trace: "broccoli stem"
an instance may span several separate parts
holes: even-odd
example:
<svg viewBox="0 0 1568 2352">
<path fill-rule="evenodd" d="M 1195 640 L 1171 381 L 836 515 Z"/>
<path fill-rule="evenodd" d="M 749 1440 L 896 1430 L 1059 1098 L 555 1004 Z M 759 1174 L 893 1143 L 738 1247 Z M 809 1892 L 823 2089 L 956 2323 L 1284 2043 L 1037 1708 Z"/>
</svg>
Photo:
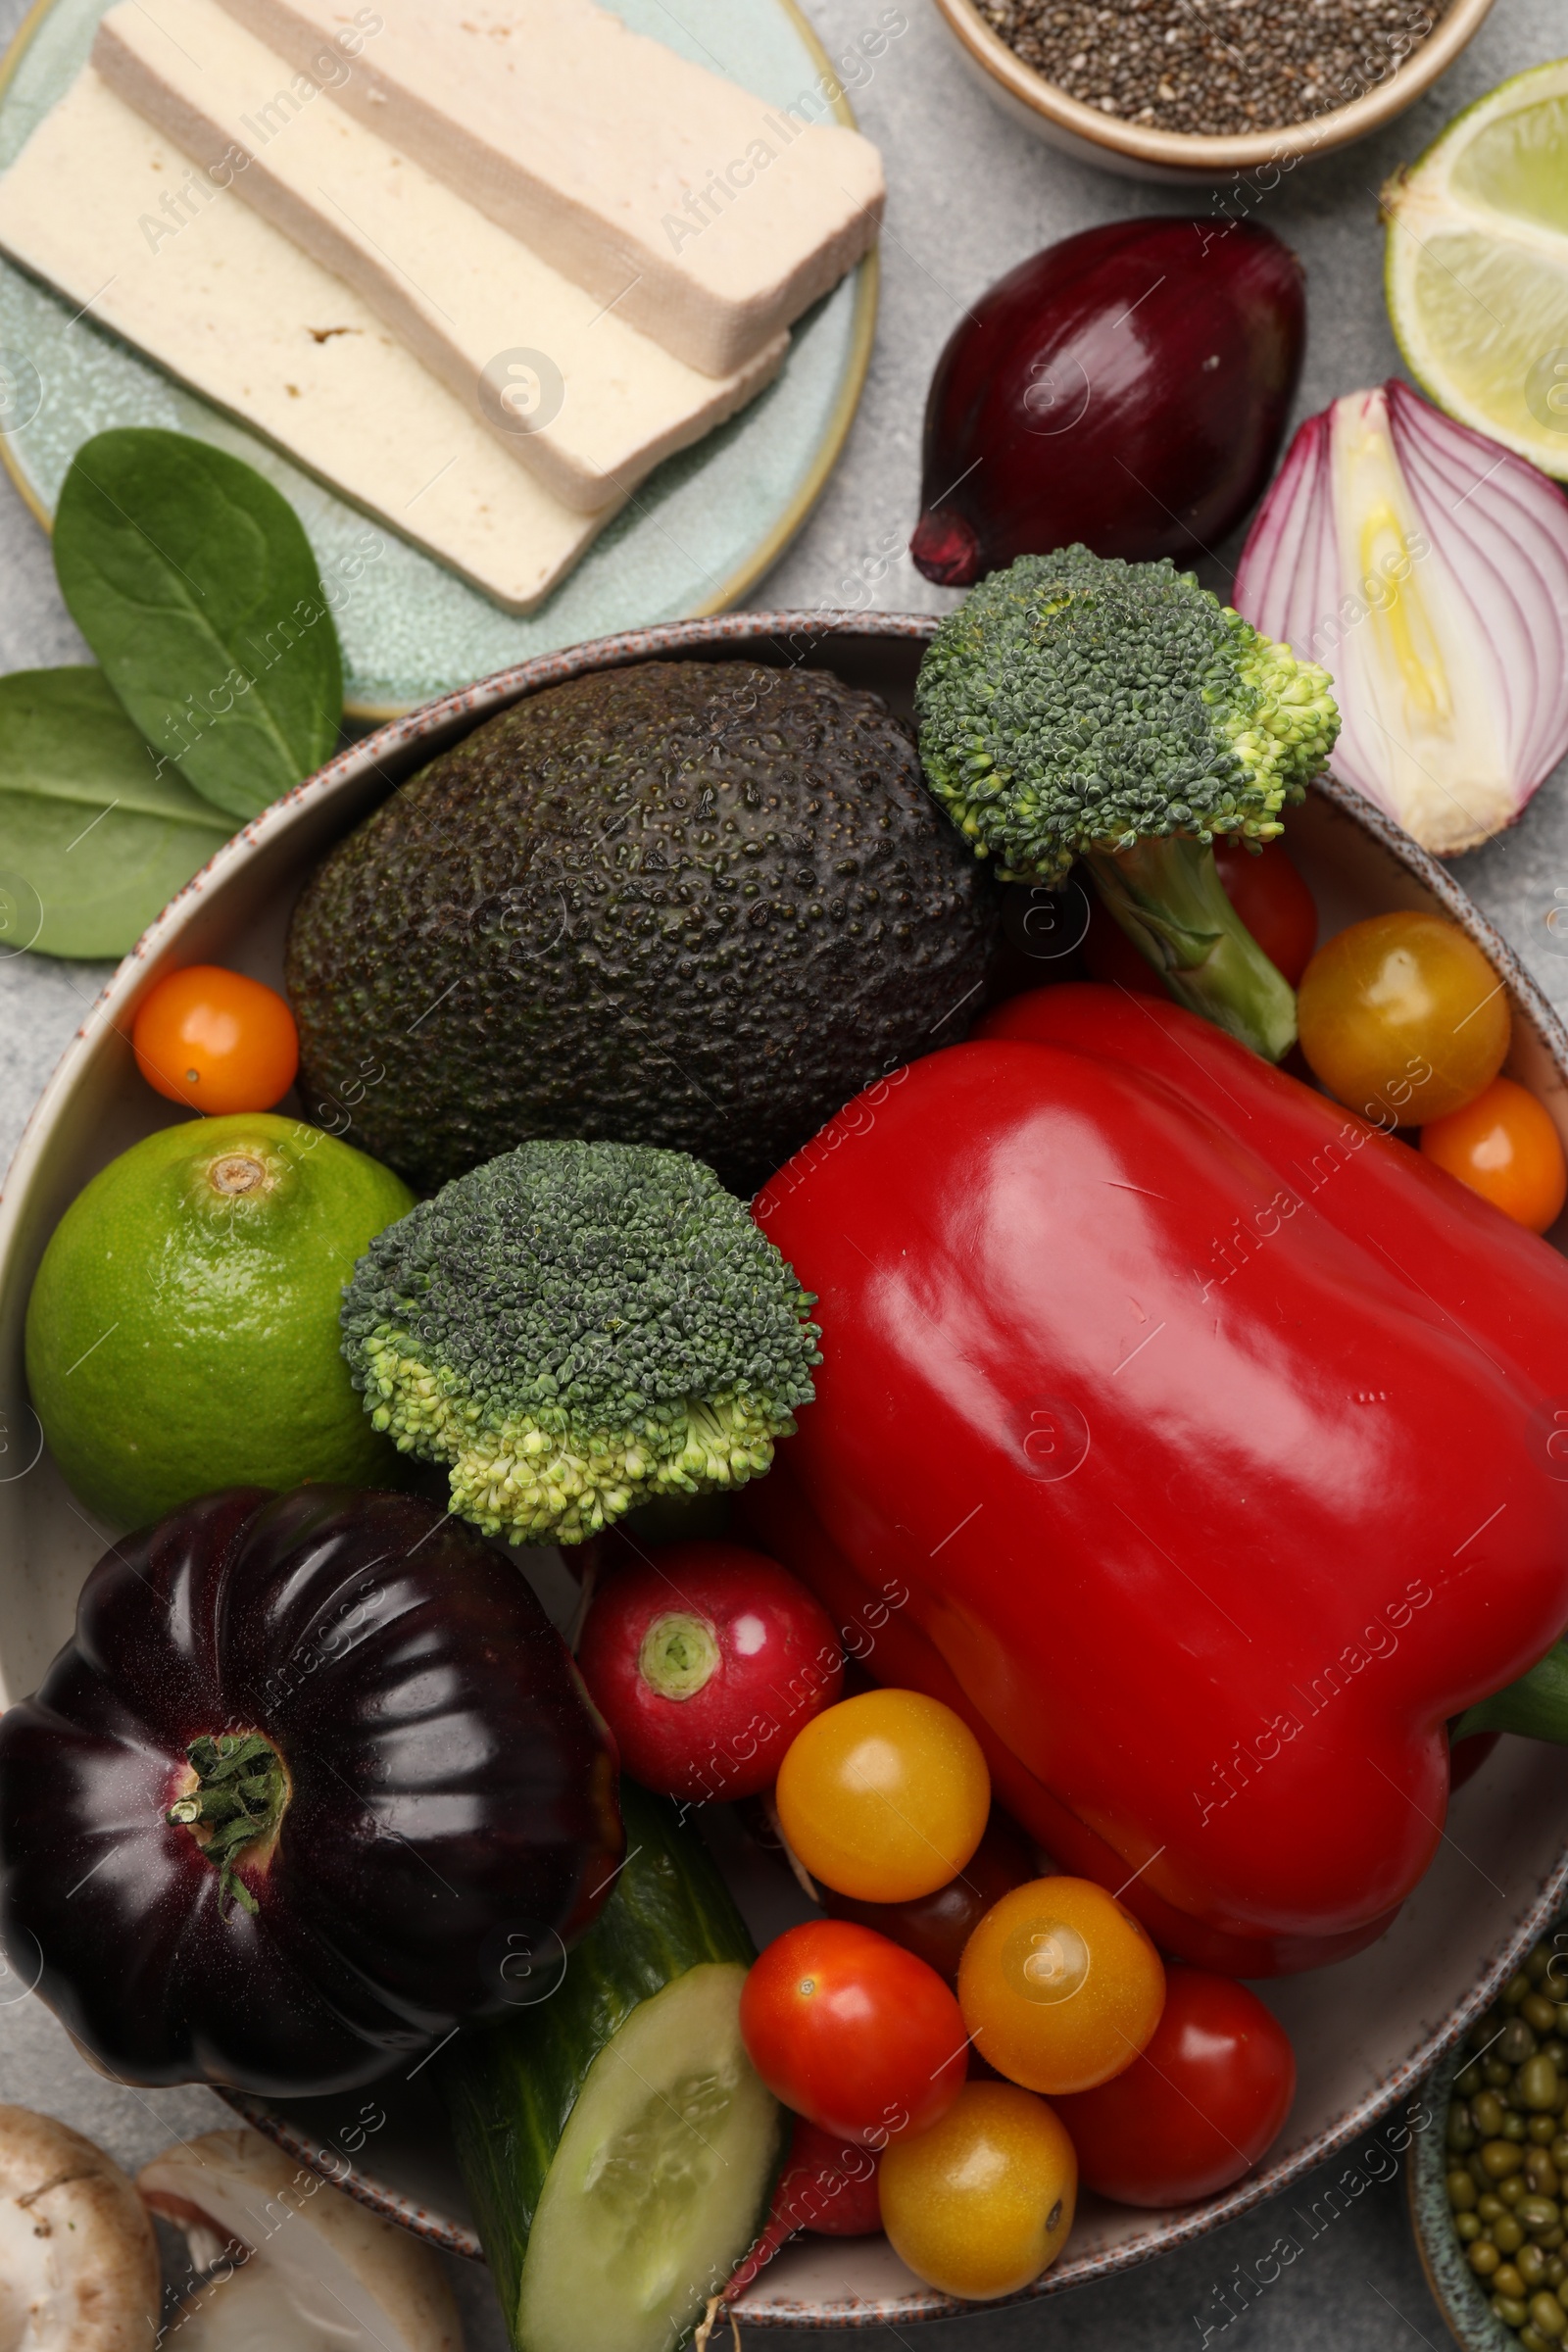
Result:
<svg viewBox="0 0 1568 2352">
<path fill-rule="evenodd" d="M 1151 964 L 1159 971 L 1176 1000 L 1271 1061 L 1280 1061 L 1297 1038 L 1296 994 L 1236 914 L 1219 879 L 1211 847 L 1186 835 L 1150 836 L 1121 851 L 1090 850 L 1085 860 L 1109 912 Z"/>
<path fill-rule="evenodd" d="M 1532 1669 L 1499 1691 L 1467 1710 L 1451 1727 L 1451 1739 L 1456 1741 L 1478 1732 L 1498 1731 L 1568 1745 L 1568 1642 L 1558 1641 Z"/>
</svg>

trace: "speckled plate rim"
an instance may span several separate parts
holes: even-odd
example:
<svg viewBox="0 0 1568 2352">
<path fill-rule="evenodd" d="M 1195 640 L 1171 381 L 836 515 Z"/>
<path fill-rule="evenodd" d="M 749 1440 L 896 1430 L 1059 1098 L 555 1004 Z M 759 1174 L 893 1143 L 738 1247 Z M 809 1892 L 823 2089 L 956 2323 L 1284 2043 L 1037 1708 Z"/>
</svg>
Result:
<svg viewBox="0 0 1568 2352">
<path fill-rule="evenodd" d="M 693 613 L 692 618 L 709 619 L 732 607 L 767 572 L 798 534 L 822 494 L 844 449 L 862 395 L 873 350 L 880 296 L 880 256 L 874 245 L 856 268 L 855 305 L 844 376 L 834 408 L 826 419 L 813 461 L 788 506 L 741 564 Z M 795 29 L 821 76 L 838 91 L 830 105 L 833 119 L 849 129 L 858 129 L 857 118 L 821 39 L 797 0 L 773 0 Z M 4 99 L 29 45 L 59 0 L 34 0 L 0 59 L 0 103 Z M 52 536 L 52 517 L 22 469 L 8 434 L 0 430 L 0 465 L 46 536 Z M 382 725 L 430 707 L 345 702 L 345 716 Z M 261 441 L 270 438 L 242 417 L 238 421 Z M 343 496 L 329 481 L 325 486 L 337 497 Z M 292 465 L 302 463 L 284 450 Z M 496 675 L 513 676 L 512 668 Z"/>
<path fill-rule="evenodd" d="M 1494 0 L 1455 0 L 1446 17 L 1395 73 L 1351 102 L 1311 119 L 1251 133 L 1222 136 L 1168 132 L 1121 121 L 1078 100 L 1025 64 L 981 19 L 973 0 L 935 0 L 936 9 L 970 63 L 1033 119 L 1038 134 L 1057 137 L 1077 154 L 1109 167 L 1135 166 L 1175 178 L 1219 179 L 1250 168 L 1331 152 L 1383 125 L 1407 109 L 1455 61 L 1494 5 Z"/>
<path fill-rule="evenodd" d="M 416 746 L 434 751 L 501 709 L 568 678 L 647 660 L 751 645 L 800 663 L 813 646 L 833 636 L 927 644 L 938 626 L 936 616 L 899 612 L 750 611 L 623 632 L 531 659 L 430 703 L 365 737 L 250 822 L 176 896 L 112 975 L 54 1071 L 24 1132 L 0 1203 L 0 1274 L 18 1246 L 18 1212 L 98 1031 L 107 1023 L 125 1035 L 139 996 L 169 966 L 183 931 L 205 895 L 346 787 L 377 774 L 394 783 Z M 1567 1848 L 1544 1881 L 1521 1925 L 1499 1942 L 1465 2000 L 1369 2091 L 1295 2152 L 1235 2188 L 1102 2251 L 1066 2259 L 1008 2302 L 1029 2301 L 1124 2271 L 1220 2228 L 1279 2193 L 1368 2130 L 1434 2068 L 1494 1996 L 1568 1895 Z M 1568 1031 L 1506 943 L 1442 866 L 1361 796 L 1332 777 L 1312 789 L 1355 823 L 1439 901 L 1495 966 L 1568 1087 Z M 451 2253 L 483 2261 L 475 2232 L 410 2196 L 249 2094 L 221 2092 L 231 2107 L 302 2163 L 367 2206 Z M 923 2290 L 842 2302 L 780 2301 L 737 2309 L 752 2327 L 865 2328 L 957 2316 L 975 2307 L 932 2291 Z"/>
</svg>

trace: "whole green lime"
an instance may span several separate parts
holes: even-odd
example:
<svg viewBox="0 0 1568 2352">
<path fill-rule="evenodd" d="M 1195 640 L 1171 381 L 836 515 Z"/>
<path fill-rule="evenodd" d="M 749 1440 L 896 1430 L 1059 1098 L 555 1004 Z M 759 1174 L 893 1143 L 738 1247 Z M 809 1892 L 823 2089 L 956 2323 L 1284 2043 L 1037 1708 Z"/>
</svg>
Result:
<svg viewBox="0 0 1568 2352">
<path fill-rule="evenodd" d="M 71 1487 L 87 1505 L 124 1530 L 147 1523 L 195 1495 L 238 1483 L 285 1490 L 308 1480 L 368 1486 L 400 1481 L 399 1456 L 371 1428 L 339 1348 L 341 1290 L 371 1238 L 413 1206 L 413 1194 L 389 1169 L 338 1140 L 284 1115 L 248 1113 L 194 1120 L 159 1131 L 114 1159 L 72 1203 L 48 1245 L 29 1300 L 25 1336 L 27 1383 L 48 1443 Z"/>
</svg>

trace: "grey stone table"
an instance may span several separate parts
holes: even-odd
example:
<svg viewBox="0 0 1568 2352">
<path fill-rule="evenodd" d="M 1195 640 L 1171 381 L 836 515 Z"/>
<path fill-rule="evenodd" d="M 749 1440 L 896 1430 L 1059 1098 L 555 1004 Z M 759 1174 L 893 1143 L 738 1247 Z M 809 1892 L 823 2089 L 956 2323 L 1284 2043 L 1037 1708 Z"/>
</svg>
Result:
<svg viewBox="0 0 1568 2352">
<path fill-rule="evenodd" d="M 939 609 L 952 600 L 920 579 L 903 551 L 916 513 L 920 421 L 930 368 L 964 306 L 1005 270 L 1048 243 L 1090 224 L 1152 211 L 1209 210 L 1208 199 L 1122 181 L 1057 158 L 1004 119 L 964 74 L 928 0 L 903 0 L 909 22 L 856 95 L 862 125 L 884 150 L 890 186 L 880 328 L 865 396 L 845 455 L 811 521 L 755 595 L 759 605 Z M 1292 2198 L 1162 2262 L 1061 2298 L 919 2329 L 920 2352 L 1010 2352 L 1029 2343 L 1064 2352 L 1195 2351 L 1216 2340 L 1260 2352 L 1444 2344 L 1446 2338 L 1410 2246 L 1401 2182 L 1376 2149 L 1354 2166 L 1342 2159 Z M 1506 75 L 1568 48 L 1563 0 L 1501 0 L 1471 49 L 1416 110 L 1381 137 L 1298 172 L 1263 202 L 1261 216 L 1298 251 L 1308 268 L 1311 334 L 1299 414 L 1398 369 L 1382 301 L 1376 188 L 1462 105 Z M 75 2057 L 51 2018 L 31 1999 L 0 2010 L 0 2097 L 47 2109 L 81 2127 L 132 2167 L 172 2141 L 225 2121 L 227 2110 L 199 2089 L 139 2095 L 98 2081 Z M 1508 836 L 1458 862 L 1461 879 L 1519 950 L 1549 997 L 1568 1009 L 1568 965 L 1546 919 L 1568 892 L 1568 809 L 1559 773 Z M 35 1096 L 105 975 L 103 968 L 24 957 L 0 963 L 0 1166 L 7 1162 Z M 45 540 L 7 484 L 0 481 L 0 670 L 86 658 L 56 592 Z M 506 2337 L 483 2273 L 455 2264 L 472 2352 L 502 2352 Z M 835 58 L 883 16 L 878 0 L 806 0 Z M 1331 2226 L 1312 2201 L 1348 2174 Z M 1267 2250 L 1285 2232 L 1302 2249 L 1283 2271 Z M 20 22 L 24 0 L 0 0 L 0 37 Z M 1219 550 L 1209 583 L 1223 590 L 1235 547 Z M 891 2352 L 888 2329 L 865 2352 Z"/>
</svg>

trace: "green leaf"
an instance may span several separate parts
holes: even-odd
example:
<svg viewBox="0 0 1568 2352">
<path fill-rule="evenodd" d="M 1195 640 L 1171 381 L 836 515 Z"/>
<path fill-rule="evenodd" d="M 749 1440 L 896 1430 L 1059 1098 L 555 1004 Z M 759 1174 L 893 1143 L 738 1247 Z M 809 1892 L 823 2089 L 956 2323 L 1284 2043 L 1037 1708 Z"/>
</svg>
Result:
<svg viewBox="0 0 1568 2352">
<path fill-rule="evenodd" d="M 89 666 L 16 672 L 0 678 L 0 952 L 27 947 L 67 957 L 121 956 L 159 911 L 222 844 L 232 829 L 167 765 L 162 771 L 101 672 Z"/>
<path fill-rule="evenodd" d="M 125 709 L 161 758 L 171 759 L 205 799 L 240 819 L 252 816 L 322 763 L 334 751 L 342 705 L 342 657 L 310 543 L 290 504 L 252 467 L 197 438 L 161 430 L 129 428 L 102 432 L 77 451 L 61 492 L 53 535 L 56 569 L 67 605 Z"/>
</svg>

